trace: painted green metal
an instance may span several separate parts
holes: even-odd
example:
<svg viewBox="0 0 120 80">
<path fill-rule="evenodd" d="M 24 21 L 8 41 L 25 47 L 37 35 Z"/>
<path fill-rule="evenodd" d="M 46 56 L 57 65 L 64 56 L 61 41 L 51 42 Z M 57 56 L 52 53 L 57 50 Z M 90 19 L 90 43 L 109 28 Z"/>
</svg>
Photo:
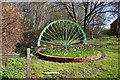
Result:
<svg viewBox="0 0 120 80">
<path fill-rule="evenodd" d="M 84 32 L 80 26 L 74 22 L 70 20 L 67 20 L 63 19 L 61 20 L 57 20 L 52 22 L 45 27 L 41 33 L 38 39 L 37 46 L 41 46 L 42 42 L 47 44 L 56 45 L 60 45 L 64 46 L 74 44 L 75 42 L 75 40 L 79 42 L 80 41 L 84 41 L 81 43 L 85 43 L 83 44 L 87 45 L 87 40 L 86 36 Z M 44 38 L 47 40 L 42 40 L 42 38 Z M 52 43 L 56 41 L 58 43 Z M 45 33 L 47 36 L 44 36 Z M 80 39 L 85 38 L 82 40 Z M 76 31 L 79 30 L 80 30 L 80 31 Z M 49 34 L 48 32 L 49 30 Z M 79 32 L 81 31 L 81 33 Z M 80 36 L 82 37 L 79 37 Z"/>
</svg>

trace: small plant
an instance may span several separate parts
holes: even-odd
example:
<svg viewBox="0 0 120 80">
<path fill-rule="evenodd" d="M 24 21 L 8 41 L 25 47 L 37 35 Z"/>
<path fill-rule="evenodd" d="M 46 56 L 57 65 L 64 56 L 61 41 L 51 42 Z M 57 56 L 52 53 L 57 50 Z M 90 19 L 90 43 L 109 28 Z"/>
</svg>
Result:
<svg viewBox="0 0 120 80">
<path fill-rule="evenodd" d="M 92 45 L 87 46 L 83 45 L 74 47 L 70 48 L 72 47 L 58 48 L 53 48 L 53 45 L 51 45 L 51 47 L 46 48 L 46 45 L 45 47 L 42 51 L 42 53 L 46 54 L 47 55 L 55 56 L 66 57 L 85 57 L 94 55 L 98 54 L 98 51 L 94 49 Z"/>
</svg>

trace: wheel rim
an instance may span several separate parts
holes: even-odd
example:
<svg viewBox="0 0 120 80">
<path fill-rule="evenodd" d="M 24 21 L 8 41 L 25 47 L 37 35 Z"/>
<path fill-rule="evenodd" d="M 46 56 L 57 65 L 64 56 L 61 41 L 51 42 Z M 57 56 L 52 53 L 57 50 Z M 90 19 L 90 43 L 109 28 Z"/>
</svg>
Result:
<svg viewBox="0 0 120 80">
<path fill-rule="evenodd" d="M 45 27 L 42 31 L 39 37 L 38 41 L 37 46 L 48 45 L 63 46 L 71 45 L 76 44 L 85 44 L 86 46 L 87 42 L 86 36 L 84 32 L 80 26 L 74 22 L 69 20 L 61 19 L 63 20 L 57 20 L 52 22 Z"/>
</svg>

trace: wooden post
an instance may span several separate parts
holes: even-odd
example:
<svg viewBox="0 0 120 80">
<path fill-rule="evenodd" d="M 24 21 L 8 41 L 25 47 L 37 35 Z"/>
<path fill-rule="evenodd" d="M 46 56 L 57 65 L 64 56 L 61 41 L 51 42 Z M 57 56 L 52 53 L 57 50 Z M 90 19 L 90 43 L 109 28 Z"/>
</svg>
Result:
<svg viewBox="0 0 120 80">
<path fill-rule="evenodd" d="M 30 54 L 30 48 L 27 48 L 27 79 L 30 79 L 30 61 L 31 63 Z"/>
</svg>

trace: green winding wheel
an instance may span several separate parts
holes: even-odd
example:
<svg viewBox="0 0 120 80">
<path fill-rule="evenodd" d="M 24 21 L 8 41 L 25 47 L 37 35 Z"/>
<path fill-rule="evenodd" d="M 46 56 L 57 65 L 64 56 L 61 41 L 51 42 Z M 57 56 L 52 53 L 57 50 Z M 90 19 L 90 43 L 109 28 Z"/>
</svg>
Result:
<svg viewBox="0 0 120 80">
<path fill-rule="evenodd" d="M 71 45 L 76 44 L 85 44 L 86 46 L 87 42 L 86 36 L 84 32 L 80 26 L 74 22 L 69 20 L 65 20 L 63 19 L 61 20 L 57 20 L 52 22 L 43 29 L 39 37 L 38 41 L 37 46 L 48 45 L 63 46 Z"/>
</svg>

